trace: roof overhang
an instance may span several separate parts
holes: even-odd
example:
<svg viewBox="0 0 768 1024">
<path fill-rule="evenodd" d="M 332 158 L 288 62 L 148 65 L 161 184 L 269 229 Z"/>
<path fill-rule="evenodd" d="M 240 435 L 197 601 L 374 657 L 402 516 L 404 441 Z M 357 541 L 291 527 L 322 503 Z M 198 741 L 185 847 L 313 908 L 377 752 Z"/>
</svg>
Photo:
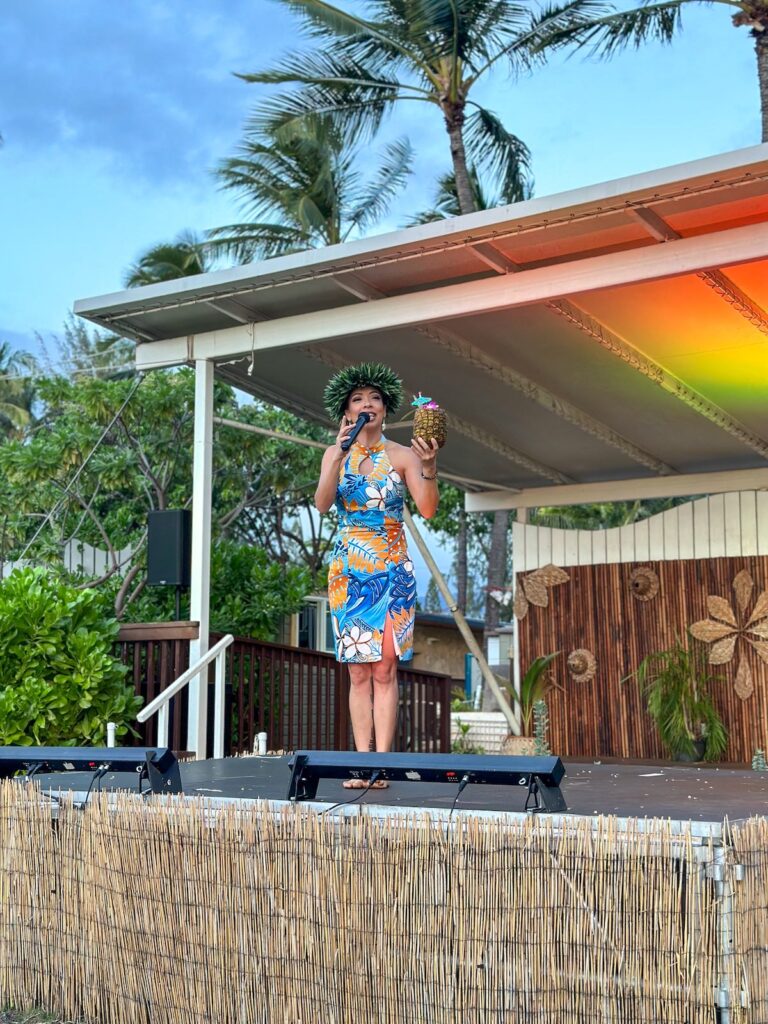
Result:
<svg viewBox="0 0 768 1024">
<path fill-rule="evenodd" d="M 384 359 L 403 376 L 407 389 L 432 394 L 449 412 L 450 438 L 440 457 L 441 469 L 466 482 L 469 509 L 539 505 L 768 486 L 768 145 L 570 192 L 341 245 L 78 302 L 75 313 L 137 340 L 137 367 L 142 370 L 212 359 L 219 376 L 243 390 L 323 424 L 322 385 L 337 366 L 366 359 Z M 390 423 L 390 436 L 407 441 L 407 427 Z"/>
</svg>

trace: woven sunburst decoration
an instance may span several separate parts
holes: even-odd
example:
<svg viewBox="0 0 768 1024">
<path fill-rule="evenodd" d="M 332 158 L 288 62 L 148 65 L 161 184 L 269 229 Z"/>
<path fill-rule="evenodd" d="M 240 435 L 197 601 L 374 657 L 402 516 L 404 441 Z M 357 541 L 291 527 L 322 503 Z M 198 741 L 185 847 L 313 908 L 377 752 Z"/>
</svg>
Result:
<svg viewBox="0 0 768 1024">
<path fill-rule="evenodd" d="M 659 588 L 659 578 L 655 571 L 647 567 L 640 567 L 633 570 L 630 575 L 629 582 L 630 591 L 633 597 L 639 601 L 646 602 L 651 600 L 658 594 Z"/>
<path fill-rule="evenodd" d="M 569 654 L 567 660 L 567 666 L 573 680 L 577 682 L 587 682 L 594 678 L 596 671 L 597 664 L 594 655 L 588 649 L 576 649 Z"/>
<path fill-rule="evenodd" d="M 530 606 L 547 607 L 549 603 L 549 589 L 562 583 L 569 581 L 570 577 L 567 572 L 553 564 L 548 564 L 522 577 L 516 588 L 513 607 L 516 618 L 522 620 L 526 615 Z"/>
<path fill-rule="evenodd" d="M 698 621 L 689 627 L 691 634 L 696 638 L 711 645 L 709 653 L 709 663 L 714 665 L 725 664 L 732 661 L 738 646 L 740 653 L 734 688 L 739 699 L 746 700 L 754 693 L 754 682 L 750 667 L 743 655 L 743 642 L 749 643 L 761 659 L 768 664 L 768 590 L 763 590 L 758 596 L 749 615 L 747 614 L 755 583 L 747 570 L 738 573 L 733 582 L 736 609 L 724 598 L 714 595 L 707 596 L 707 608 L 712 618 Z"/>
</svg>

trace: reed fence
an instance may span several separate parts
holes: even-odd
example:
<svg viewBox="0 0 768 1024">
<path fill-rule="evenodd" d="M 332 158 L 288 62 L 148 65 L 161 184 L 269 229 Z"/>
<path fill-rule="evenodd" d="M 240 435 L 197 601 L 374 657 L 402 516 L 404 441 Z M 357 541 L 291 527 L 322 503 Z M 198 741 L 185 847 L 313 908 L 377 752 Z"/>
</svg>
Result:
<svg viewBox="0 0 768 1024">
<path fill-rule="evenodd" d="M 266 732 L 270 750 L 322 749 L 345 750 L 353 745 L 348 710 L 348 671 L 330 654 L 237 637 L 226 653 L 227 732 L 224 740 L 227 755 L 253 751 L 258 732 Z M 197 623 L 133 624 L 122 628 L 116 653 L 129 668 L 135 691 L 148 703 L 174 681 L 189 666 L 189 640 L 197 635 Z M 401 684 L 396 749 L 420 753 L 434 753 L 450 751 L 450 706 L 452 681 L 449 676 L 401 666 L 398 673 Z M 186 747 L 186 690 L 170 703 L 170 740 L 175 751 Z M 138 735 L 133 741 L 141 746 L 156 743 L 156 722 L 152 720 L 137 729 Z M 213 706 L 209 701 L 209 753 L 212 748 Z M 222 635 L 211 634 L 211 645 Z"/>
<path fill-rule="evenodd" d="M 523 1022 L 558 1024 L 569 1021 L 713 1024 L 718 989 L 731 985 L 730 1022 L 767 1024 L 765 946 L 768 827 L 753 821 L 734 832 L 733 846 L 718 850 L 661 822 L 630 823 L 622 830 L 615 821 L 518 819 L 349 816 L 337 821 L 304 807 L 216 807 L 197 801 L 144 801 L 132 795 L 93 798 L 83 812 L 65 801 L 52 828 L 51 809 L 34 786 L 5 783 L 0 788 L 0 894 L 0 981 L 4 1002 L 22 1011 L 36 1006 L 66 1018 L 96 1024 L 200 1024 L 295 1024 Z M 719 855 L 721 884 L 712 882 L 712 866 Z"/>
</svg>

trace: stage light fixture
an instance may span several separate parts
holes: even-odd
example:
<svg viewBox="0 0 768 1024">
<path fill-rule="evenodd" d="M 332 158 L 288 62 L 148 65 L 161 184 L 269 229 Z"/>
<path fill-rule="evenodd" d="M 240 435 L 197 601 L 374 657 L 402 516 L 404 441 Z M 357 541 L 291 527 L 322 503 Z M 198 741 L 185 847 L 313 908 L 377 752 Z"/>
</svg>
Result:
<svg viewBox="0 0 768 1024">
<path fill-rule="evenodd" d="M 435 783 L 514 786 L 526 789 L 525 809 L 531 811 L 566 812 L 567 808 L 559 784 L 566 772 L 560 758 L 552 756 L 544 757 L 479 755 L 380 753 L 360 753 L 321 751 L 298 751 L 289 763 L 292 770 L 288 799 L 294 801 L 315 799 L 319 780 L 323 778 L 369 780 L 376 771 L 378 779 L 392 781 L 413 781 Z"/>
<path fill-rule="evenodd" d="M 118 748 L 66 747 L 34 747 L 10 746 L 0 748 L 0 778 L 9 778 L 23 771 L 28 777 L 44 773 L 91 772 L 134 772 L 142 779 L 148 779 L 152 793 L 178 794 L 182 792 L 181 778 L 178 762 L 172 751 L 167 748 L 124 747 Z"/>
</svg>

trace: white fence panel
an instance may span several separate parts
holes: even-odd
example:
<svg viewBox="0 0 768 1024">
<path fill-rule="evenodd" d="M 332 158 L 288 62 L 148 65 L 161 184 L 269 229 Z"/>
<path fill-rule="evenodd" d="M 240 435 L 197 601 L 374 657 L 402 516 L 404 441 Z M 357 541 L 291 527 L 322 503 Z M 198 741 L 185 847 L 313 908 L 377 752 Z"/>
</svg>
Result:
<svg viewBox="0 0 768 1024">
<path fill-rule="evenodd" d="M 550 562 L 563 567 L 580 565 L 750 555 L 768 555 L 768 492 L 745 491 L 709 496 L 684 504 L 632 525 L 596 531 L 568 530 L 517 523 L 513 525 L 513 556 L 515 572 L 530 571 Z"/>
</svg>

